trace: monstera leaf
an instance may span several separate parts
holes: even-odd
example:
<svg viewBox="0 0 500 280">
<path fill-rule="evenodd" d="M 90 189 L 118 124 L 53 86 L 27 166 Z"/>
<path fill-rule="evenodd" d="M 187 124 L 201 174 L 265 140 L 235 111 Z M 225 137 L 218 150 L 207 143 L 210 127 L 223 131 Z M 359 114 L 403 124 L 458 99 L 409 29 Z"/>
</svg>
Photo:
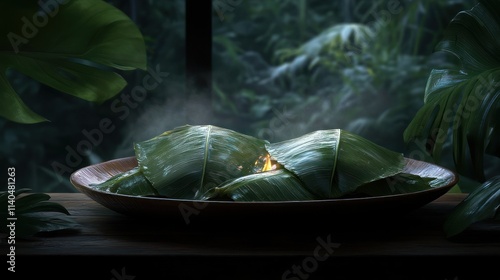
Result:
<svg viewBox="0 0 500 280">
<path fill-rule="evenodd" d="M 144 40 L 136 25 L 120 10 L 101 0 L 57 0 L 39 1 L 20 0 L 16 1 L 1 1 L 0 6 L 0 14 L 3 22 L 0 27 L 0 116 L 19 123 L 38 123 L 47 119 L 34 112 L 22 101 L 9 82 L 5 73 L 9 70 L 19 72 L 52 88 L 88 101 L 100 103 L 114 96 L 125 87 L 126 81 L 116 70 L 146 69 L 146 56 Z"/>
<path fill-rule="evenodd" d="M 476 6 L 469 10 L 459 12 L 448 26 L 443 39 L 437 46 L 437 50 L 454 55 L 460 61 L 459 66 L 442 69 L 434 69 L 429 76 L 424 98 L 425 104 L 418 112 L 404 133 L 404 139 L 407 143 L 419 141 L 427 147 L 427 151 L 438 161 L 448 135 L 452 133 L 453 149 L 453 156 L 457 169 L 460 173 L 465 174 L 472 170 L 471 176 L 480 181 L 484 181 L 484 157 L 486 152 L 499 156 L 500 154 L 496 144 L 500 137 L 498 111 L 499 113 L 500 88 L 500 1 L 479 1 Z M 471 161 L 471 166 L 466 165 Z"/>
<path fill-rule="evenodd" d="M 447 236 L 457 235 L 473 223 L 496 217 L 499 206 L 500 182 L 496 178 L 487 179 L 484 173 L 484 160 L 486 153 L 500 158 L 500 124 L 499 120 L 500 84 L 500 1 L 485 0 L 479 2 L 472 9 L 459 12 L 450 23 L 443 39 L 437 46 L 438 50 L 452 55 L 460 61 L 459 66 L 433 70 L 430 74 L 425 92 L 425 103 L 404 132 L 404 138 L 407 143 L 415 142 L 425 146 L 430 155 L 439 161 L 443 145 L 447 140 L 449 135 L 452 136 L 453 156 L 457 170 L 462 175 L 469 176 L 483 184 L 470 193 L 466 199 L 455 208 L 443 226 Z"/>
</svg>

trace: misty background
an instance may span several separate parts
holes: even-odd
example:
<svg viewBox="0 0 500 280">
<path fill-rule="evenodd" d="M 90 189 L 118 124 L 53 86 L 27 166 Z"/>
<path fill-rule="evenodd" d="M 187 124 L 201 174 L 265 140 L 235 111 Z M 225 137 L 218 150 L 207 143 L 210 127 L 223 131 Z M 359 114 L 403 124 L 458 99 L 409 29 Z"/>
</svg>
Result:
<svg viewBox="0 0 500 280">
<path fill-rule="evenodd" d="M 211 88 L 199 91 L 191 90 L 186 80 L 186 15 L 184 0 L 160 1 L 107 0 L 132 18 L 142 32 L 147 46 L 148 66 L 165 74 L 162 80 L 139 101 L 112 103 L 130 94 L 132 88 L 139 86 L 150 71 L 137 71 L 122 73 L 129 84 L 121 93 L 102 104 L 93 104 L 53 90 L 15 72 L 8 73 L 12 84 L 28 106 L 36 112 L 43 112 L 50 122 L 26 125 L 0 120 L 0 162 L 2 171 L 11 166 L 16 166 L 17 188 L 27 187 L 40 192 L 76 192 L 68 180 L 71 173 L 90 164 L 134 155 L 133 144 L 184 124 L 213 124 L 274 142 L 292 138 L 319 129 L 343 128 L 396 151 L 408 153 L 403 141 L 403 131 L 422 104 L 427 77 L 431 69 L 443 62 L 433 53 L 435 44 L 441 39 L 445 27 L 458 11 L 471 8 L 476 1 L 445 0 L 433 1 L 388 0 L 362 1 L 314 0 L 256 1 L 248 0 L 232 1 L 222 0 L 212 1 L 212 44 Z M 111 132 L 99 131 L 102 119 L 109 119 L 113 128 Z M 85 143 L 91 143 L 91 149 L 79 152 Z"/>
</svg>

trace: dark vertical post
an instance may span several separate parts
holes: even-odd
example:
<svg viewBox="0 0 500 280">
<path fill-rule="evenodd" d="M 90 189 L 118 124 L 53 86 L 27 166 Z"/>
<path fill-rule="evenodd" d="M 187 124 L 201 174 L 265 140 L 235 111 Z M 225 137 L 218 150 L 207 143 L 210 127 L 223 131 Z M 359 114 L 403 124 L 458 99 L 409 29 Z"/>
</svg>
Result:
<svg viewBox="0 0 500 280">
<path fill-rule="evenodd" d="M 188 94 L 201 92 L 210 94 L 212 86 L 212 79 L 211 75 L 212 67 L 212 0 L 185 0 L 186 6 L 186 89 Z"/>
</svg>

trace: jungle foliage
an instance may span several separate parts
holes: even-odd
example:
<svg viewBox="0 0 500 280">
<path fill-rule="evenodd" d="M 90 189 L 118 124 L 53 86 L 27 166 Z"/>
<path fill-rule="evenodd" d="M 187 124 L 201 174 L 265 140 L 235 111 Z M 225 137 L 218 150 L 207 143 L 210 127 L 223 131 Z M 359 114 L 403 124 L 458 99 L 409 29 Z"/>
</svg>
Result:
<svg viewBox="0 0 500 280">
<path fill-rule="evenodd" d="M 495 35 L 500 30 L 498 4 L 492 1 L 444 0 L 358 1 L 214 1 L 213 20 L 213 87 L 211 96 L 198 96 L 185 90 L 185 18 L 184 1 L 93 0 L 85 2 L 67 1 L 61 6 L 39 7 L 11 2 L 0 4 L 4 13 L 1 34 L 7 34 L 0 42 L 0 116 L 0 145 L 0 168 L 17 167 L 20 187 L 27 186 L 37 192 L 73 192 L 67 177 L 75 170 L 90 164 L 132 154 L 125 147 L 182 124 L 204 124 L 208 122 L 271 141 L 289 139 L 318 129 L 343 128 L 413 158 L 434 162 L 458 171 L 461 179 L 454 191 L 472 193 L 451 217 L 450 222 L 472 212 L 468 223 L 495 217 L 498 206 L 499 135 L 498 122 L 498 41 Z M 84 9 L 93 24 L 83 27 L 73 14 Z M 478 92 L 481 98 L 476 100 L 479 107 L 469 115 L 467 109 Z M 464 228 L 451 226 L 448 222 L 447 229 L 452 235 Z M 477 91 L 480 85 L 488 92 Z M 220 3 L 226 5 L 222 14 Z"/>
<path fill-rule="evenodd" d="M 68 181 L 69 173 L 89 164 L 131 154 L 124 148 L 178 125 L 209 122 L 272 141 L 287 139 L 322 128 L 340 128 L 356 133 L 386 147 L 402 152 L 407 148 L 401 135 L 423 102 L 422 94 L 431 69 L 449 63 L 440 56 L 433 55 L 435 46 L 443 36 L 445 28 L 457 12 L 472 7 L 475 1 L 304 1 L 241 1 L 221 14 L 214 2 L 213 19 L 213 96 L 193 99 L 184 89 L 184 62 L 185 18 L 184 1 L 137 1 L 113 0 L 107 2 L 130 17 L 143 37 L 147 63 L 132 64 L 140 70 L 129 71 L 116 62 L 96 69 L 108 71 L 115 67 L 115 75 L 122 77 L 118 86 L 107 91 L 102 99 L 71 91 L 84 100 L 60 92 L 68 92 L 71 85 L 57 85 L 32 74 L 36 71 L 28 66 L 22 68 L 8 67 L 20 62 L 9 58 L 8 52 L 2 52 L 6 80 L 33 114 L 31 121 L 40 121 L 39 115 L 51 121 L 27 126 L 0 118 L 1 137 L 0 141 L 1 167 L 16 166 L 23 176 L 19 176 L 20 185 L 44 192 L 61 191 L 68 192 L 75 191 Z M 44 40 L 54 45 L 58 28 L 67 30 L 66 43 L 72 43 L 70 17 L 54 15 L 33 39 L 33 44 L 22 45 L 28 50 Z M 131 92 L 153 74 L 162 75 L 163 82 L 149 90 L 141 103 L 129 101 Z M 82 63 L 85 57 L 76 58 L 70 55 L 66 59 L 80 67 L 95 67 L 98 61 Z M 23 21 L 12 12 L 2 18 L 22 28 Z M 453 161 L 444 159 L 443 165 L 452 167 Z M 134 29 L 122 28 L 128 35 Z M 442 150 L 451 149 L 445 143 Z M 100 80 L 107 76 L 97 75 Z M 198 107 L 208 103 L 209 107 Z"/>
</svg>

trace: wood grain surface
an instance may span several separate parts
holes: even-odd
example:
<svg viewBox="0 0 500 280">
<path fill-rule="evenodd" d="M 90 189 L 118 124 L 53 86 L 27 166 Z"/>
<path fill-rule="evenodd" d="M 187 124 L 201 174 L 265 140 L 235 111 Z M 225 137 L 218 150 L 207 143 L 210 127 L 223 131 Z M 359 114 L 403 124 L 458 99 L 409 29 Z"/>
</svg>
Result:
<svg viewBox="0 0 500 280">
<path fill-rule="evenodd" d="M 67 207 L 72 217 L 80 226 L 77 230 L 44 234 L 25 240 L 16 240 L 16 253 L 19 270 L 28 270 L 25 264 L 33 262 L 51 264 L 71 259 L 86 267 L 80 273 L 92 275 L 102 274 L 100 279 L 113 279 L 113 270 L 120 272 L 125 266 L 132 275 L 164 275 L 171 279 L 195 279 L 207 275 L 216 276 L 220 279 L 226 274 L 236 276 L 230 279 L 332 279 L 331 275 L 367 276 L 377 279 L 431 279 L 423 277 L 432 275 L 442 279 L 446 277 L 464 279 L 465 274 L 479 275 L 471 268 L 488 267 L 488 261 L 498 262 L 500 255 L 500 223 L 490 222 L 475 225 L 453 240 L 446 239 L 441 227 L 447 214 L 464 198 L 465 194 L 446 194 L 432 202 L 412 212 L 386 218 L 359 220 L 341 223 L 329 223 L 323 220 L 317 221 L 310 217 L 298 217 L 293 221 L 257 224 L 239 223 L 235 221 L 212 223 L 204 221 L 201 213 L 193 218 L 190 224 L 127 216 L 110 210 L 81 193 L 49 193 L 51 201 L 58 202 Z M 301 275 L 293 273 L 293 265 L 297 268 L 306 265 Z M 2 253 L 8 250 L 6 242 L 2 241 Z M 425 271 L 432 268 L 434 273 Z"/>
</svg>

